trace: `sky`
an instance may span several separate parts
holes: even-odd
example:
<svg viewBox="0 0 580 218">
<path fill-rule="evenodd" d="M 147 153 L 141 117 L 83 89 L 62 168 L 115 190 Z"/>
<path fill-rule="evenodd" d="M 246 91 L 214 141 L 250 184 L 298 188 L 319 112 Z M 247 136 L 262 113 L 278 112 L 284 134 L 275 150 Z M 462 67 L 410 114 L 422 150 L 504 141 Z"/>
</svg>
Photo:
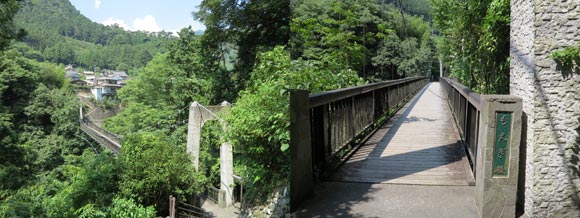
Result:
<svg viewBox="0 0 580 218">
<path fill-rule="evenodd" d="M 198 10 L 198 6 L 202 0 L 140 0 L 136 1 L 132 0 L 70 0 L 71 3 L 85 16 L 95 22 L 107 25 L 117 24 L 127 30 L 135 31 L 138 30 L 153 32 L 157 32 L 163 30 L 167 32 L 176 32 L 183 28 L 191 25 L 193 30 L 205 30 L 205 26 L 201 23 L 193 19 L 192 12 Z"/>
</svg>

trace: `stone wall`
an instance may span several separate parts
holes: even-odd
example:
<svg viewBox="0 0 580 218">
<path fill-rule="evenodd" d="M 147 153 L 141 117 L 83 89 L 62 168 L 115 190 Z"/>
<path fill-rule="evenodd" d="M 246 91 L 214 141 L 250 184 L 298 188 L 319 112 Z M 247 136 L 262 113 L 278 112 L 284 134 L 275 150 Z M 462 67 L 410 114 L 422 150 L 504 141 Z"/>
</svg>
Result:
<svg viewBox="0 0 580 218">
<path fill-rule="evenodd" d="M 254 206 L 249 208 L 245 208 L 240 216 L 246 218 L 290 218 L 290 197 L 288 191 L 288 187 L 282 187 L 275 190 L 270 196 L 267 201 L 265 205 Z"/>
<path fill-rule="evenodd" d="M 533 145 L 533 131 L 530 131 L 531 127 L 527 125 L 527 117 L 533 117 L 534 83 L 534 59 L 533 44 L 534 30 L 533 19 L 534 21 L 533 1 L 525 0 L 512 0 L 511 3 L 510 52 L 510 94 L 516 96 L 521 97 L 523 101 L 522 138 L 521 142 L 523 146 L 520 152 L 520 164 L 517 203 L 518 210 L 525 208 L 532 209 L 533 193 L 531 189 L 526 189 L 526 179 L 530 179 L 534 177 L 534 166 L 531 159 L 526 158 L 527 155 L 533 155 L 533 151 L 532 146 L 525 147 L 526 144 Z"/>
<path fill-rule="evenodd" d="M 524 126 L 522 142 L 525 167 L 524 180 L 525 184 L 524 199 L 524 209 L 526 217 L 580 217 L 580 165 L 579 161 L 580 143 L 580 75 L 561 71 L 549 56 L 554 51 L 567 46 L 576 45 L 580 42 L 580 0 L 564 0 L 560 1 L 546 0 L 512 0 L 511 13 L 512 13 L 510 53 L 511 59 L 510 94 L 523 98 L 524 120 L 528 120 Z"/>
</svg>

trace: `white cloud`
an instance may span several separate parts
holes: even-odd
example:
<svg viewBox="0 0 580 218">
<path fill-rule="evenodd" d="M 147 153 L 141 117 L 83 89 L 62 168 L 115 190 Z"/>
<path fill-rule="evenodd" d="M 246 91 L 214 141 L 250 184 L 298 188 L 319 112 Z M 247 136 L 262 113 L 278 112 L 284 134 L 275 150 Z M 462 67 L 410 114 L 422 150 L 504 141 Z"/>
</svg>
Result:
<svg viewBox="0 0 580 218">
<path fill-rule="evenodd" d="M 126 30 L 130 30 L 126 23 L 125 24 L 124 20 L 118 19 L 111 17 L 110 17 L 101 23 L 104 25 L 111 26 L 115 24 L 116 24 L 120 27 Z"/>
<path fill-rule="evenodd" d="M 161 31 L 161 29 L 158 25 L 154 16 L 151 15 L 147 15 L 143 18 L 136 18 L 133 22 L 133 30 L 138 30 L 152 32 L 157 32 Z"/>
<path fill-rule="evenodd" d="M 172 29 L 174 30 L 170 30 L 167 32 L 171 32 L 173 36 L 178 37 L 179 37 L 179 34 L 178 34 L 181 29 Z"/>
<path fill-rule="evenodd" d="M 206 30 L 206 26 L 202 23 L 198 21 L 196 21 L 194 20 L 192 24 L 192 29 L 195 30 L 200 30 L 204 31 Z"/>
<path fill-rule="evenodd" d="M 99 9 L 102 3 L 102 0 L 95 0 L 95 8 L 98 9 Z"/>
<path fill-rule="evenodd" d="M 109 26 L 117 25 L 122 28 L 126 30 L 133 31 L 140 31 L 155 32 L 159 32 L 163 30 L 161 29 L 157 23 L 156 18 L 151 15 L 147 15 L 143 18 L 137 18 L 133 20 L 132 26 L 127 25 L 127 24 L 124 20 L 111 17 L 107 18 L 105 21 L 101 22 L 101 24 Z M 175 35 L 177 35 L 177 33 L 181 29 L 175 29 L 170 31 Z"/>
</svg>

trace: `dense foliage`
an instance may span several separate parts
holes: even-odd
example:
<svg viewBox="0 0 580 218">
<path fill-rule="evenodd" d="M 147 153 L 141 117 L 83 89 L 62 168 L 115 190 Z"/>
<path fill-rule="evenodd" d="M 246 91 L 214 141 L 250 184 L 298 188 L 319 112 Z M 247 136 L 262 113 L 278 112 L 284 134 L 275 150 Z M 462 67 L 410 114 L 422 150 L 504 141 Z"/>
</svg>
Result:
<svg viewBox="0 0 580 218">
<path fill-rule="evenodd" d="M 14 26 L 12 22 L 13 17 L 19 9 L 19 0 L 6 0 L 0 2 L 0 50 L 4 50 L 10 43 L 11 39 L 15 38 L 18 35 L 15 31 Z"/>
<path fill-rule="evenodd" d="M 450 77 L 455 77 L 462 83 L 480 93 L 499 94 L 507 94 L 509 90 L 509 50 L 510 0 L 467 0 L 431 0 L 435 23 L 441 35 L 438 41 L 437 46 L 441 54 L 440 58 L 450 71 Z"/>
<path fill-rule="evenodd" d="M 199 185 L 205 180 L 196 177 L 184 148 L 183 143 L 184 128 L 178 129 L 174 137 L 168 137 L 163 133 L 142 133 L 132 135 L 126 138 L 120 158 L 116 157 L 93 142 L 79 130 L 79 102 L 68 80 L 64 78 L 64 66 L 38 62 L 24 57 L 15 48 L 1 53 L 0 66 L 0 132 L 0 149 L 3 154 L 0 159 L 0 216 L 5 217 L 124 217 L 128 214 L 143 214 L 132 217 L 152 217 L 157 213 L 166 214 L 168 208 L 167 201 L 170 194 L 178 195 L 182 201 L 190 198 L 200 190 Z"/>
<path fill-rule="evenodd" d="M 100 31 L 114 30 L 118 32 L 109 32 L 107 40 L 124 36 L 134 36 L 134 40 L 155 41 L 156 37 L 141 33 L 132 33 L 95 24 L 80 16 L 76 10 L 70 11 L 70 2 L 57 0 L 53 1 L 23 1 L 23 12 L 18 14 L 14 26 L 11 17 L 16 11 L 19 1 L 2 1 L 2 37 L 3 46 L 0 50 L 0 168 L 0 217 L 152 217 L 166 213 L 168 194 L 178 195 L 183 201 L 202 190 L 195 186 L 204 181 L 196 178 L 183 147 L 177 148 L 183 137 L 166 137 L 162 134 L 152 133 L 135 134 L 127 138 L 121 157 L 116 157 L 79 131 L 79 109 L 81 105 L 69 80 L 65 78 L 64 65 L 39 61 L 51 61 L 69 63 L 81 53 L 89 51 L 96 45 L 104 49 L 115 48 L 113 41 L 95 42 L 67 32 L 64 37 L 58 28 L 88 25 L 86 30 L 74 30 L 90 34 Z M 26 28 L 36 28 L 45 32 L 30 32 L 23 40 L 28 44 L 12 41 L 18 36 L 15 28 L 22 24 L 23 16 L 29 16 Z M 48 53 L 54 46 L 72 47 L 74 53 L 60 60 L 52 59 Z M 150 68 L 156 72 L 145 72 L 143 76 L 147 79 L 155 78 L 163 69 L 167 69 L 163 78 L 177 78 L 182 71 L 176 71 L 172 68 Z M 134 68 L 139 64 L 131 65 L 135 59 L 142 64 L 149 62 L 150 57 L 143 59 L 137 56 L 113 57 Z M 189 89 L 189 80 L 180 81 L 158 80 L 164 84 L 174 82 L 168 89 Z M 162 104 L 175 104 L 190 101 L 182 95 L 174 94 L 171 99 Z M 40 42 L 59 41 L 53 45 L 46 43 L 43 51 L 37 51 L 39 44 L 30 46 L 33 40 Z M 159 36 L 157 41 L 147 46 L 153 46 L 158 53 L 160 45 L 167 41 Z M 154 102 L 156 97 L 152 95 L 141 95 L 150 97 L 144 101 Z M 127 48 L 140 48 L 138 44 L 126 44 Z M 147 91 L 155 93 L 157 87 L 153 87 Z M 164 55 L 157 59 L 164 61 L 168 57 Z M 161 61 L 154 61 L 150 65 L 155 66 Z M 111 65 L 97 65 L 97 67 L 111 67 Z M 184 133 L 182 127 L 176 135 Z M 151 166 L 152 161 L 160 164 Z M 44 8 L 48 12 L 37 9 Z"/>
<path fill-rule="evenodd" d="M 339 66 L 330 66 L 318 61 L 291 60 L 289 52 L 285 51 L 283 47 L 276 47 L 274 50 L 260 54 L 258 62 L 253 71 L 248 87 L 242 92 L 235 106 L 231 108 L 225 119 L 228 125 L 227 139 L 235 146 L 237 151 L 234 157 L 236 174 L 245 179 L 244 184 L 248 188 L 247 197 L 250 202 L 258 201 L 267 193 L 275 188 L 289 184 L 290 169 L 289 142 L 289 127 L 290 123 L 289 106 L 289 89 L 305 89 L 317 92 L 356 85 L 363 82 L 353 70 Z"/>
<path fill-rule="evenodd" d="M 83 206 L 85 201 L 106 202 L 107 191 L 99 192 L 99 197 L 89 194 L 100 187 L 111 188 L 110 184 L 92 184 L 97 180 L 86 180 L 96 173 L 105 173 L 89 167 L 94 166 L 90 161 L 79 157 L 87 149 L 92 150 L 79 134 L 78 123 L 79 102 L 73 93 L 72 88 L 64 78 L 64 69 L 53 64 L 41 63 L 25 58 L 16 49 L 0 52 L 0 114 L 1 150 L 3 154 L 0 160 L 0 201 L 0 214 L 7 216 L 38 217 L 73 216 L 75 208 Z"/>
<path fill-rule="evenodd" d="M 121 161 L 125 167 L 124 171 L 121 177 L 120 189 L 121 195 L 145 205 L 152 205 L 157 209 L 160 215 L 167 214 L 169 206 L 168 201 L 170 195 L 178 195 L 181 201 L 185 201 L 200 193 L 203 182 L 203 178 L 198 176 L 195 172 L 188 155 L 185 150 L 184 144 L 174 141 L 179 139 L 168 137 L 163 133 L 158 132 L 156 133 L 150 133 L 134 134 L 124 140 L 121 156 Z"/>
<path fill-rule="evenodd" d="M 226 0 L 202 0 L 198 11 L 194 13 L 195 18 L 204 23 L 207 29 L 201 39 L 201 51 L 203 55 L 204 71 L 214 74 L 217 82 L 214 86 L 219 87 L 220 92 L 216 92 L 214 102 L 219 102 L 225 100 L 233 101 L 239 91 L 244 89 L 255 63 L 257 54 L 261 52 L 271 50 L 274 46 L 287 44 L 290 34 L 289 22 L 290 14 L 290 0 L 258 0 L 248 1 Z M 227 62 L 232 62 L 233 67 L 227 68 Z"/>
<path fill-rule="evenodd" d="M 370 81 L 392 79 L 413 76 L 429 76 L 435 60 L 435 49 L 428 20 L 420 12 L 427 9 L 414 9 L 410 4 L 418 1 L 402 3 L 398 1 L 391 1 L 379 2 L 372 0 L 341 1 L 331 0 L 318 1 L 310 0 L 304 0 L 295 6 L 291 27 L 294 35 L 292 39 L 292 50 L 294 58 L 300 58 L 325 61 L 336 61 L 344 63 L 344 67 L 349 67 L 358 71 L 359 75 Z M 411 15 L 406 12 L 405 7 L 410 11 L 416 11 L 418 15 Z"/>
</svg>

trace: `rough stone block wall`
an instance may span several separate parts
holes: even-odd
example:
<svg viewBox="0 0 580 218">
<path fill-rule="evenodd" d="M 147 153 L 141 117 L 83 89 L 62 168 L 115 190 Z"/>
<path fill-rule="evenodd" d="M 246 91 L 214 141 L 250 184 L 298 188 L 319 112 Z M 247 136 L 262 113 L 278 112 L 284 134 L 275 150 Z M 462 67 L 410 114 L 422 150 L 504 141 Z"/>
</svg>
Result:
<svg viewBox="0 0 580 218">
<path fill-rule="evenodd" d="M 579 161 L 580 145 L 580 74 L 576 73 L 563 72 L 549 56 L 553 51 L 569 46 L 576 45 L 580 42 L 580 0 L 536 0 L 532 1 L 512 0 L 512 29 L 510 94 L 522 97 L 524 101 L 524 111 L 527 115 L 527 123 L 525 189 L 525 214 L 529 217 L 580 217 L 580 165 Z M 530 59 L 531 73 L 526 61 Z M 531 50 L 528 43 L 533 43 Z M 529 88 L 533 90 L 531 96 Z"/>
<path fill-rule="evenodd" d="M 520 169 L 518 187 L 518 208 L 527 208 L 532 209 L 533 195 L 532 189 L 526 188 L 526 180 L 531 180 L 534 176 L 534 170 L 533 160 L 525 158 L 528 155 L 533 155 L 533 151 L 532 146 L 524 146 L 533 144 L 533 134 L 532 127 L 527 125 L 527 117 L 533 117 L 534 85 L 534 53 L 533 49 L 534 45 L 534 9 L 534 5 L 533 1 L 525 0 L 512 0 L 511 5 L 510 51 L 510 94 L 516 96 L 522 97 L 523 101 L 522 139 L 521 143 L 523 144 L 520 154 L 520 165 Z"/>
</svg>

